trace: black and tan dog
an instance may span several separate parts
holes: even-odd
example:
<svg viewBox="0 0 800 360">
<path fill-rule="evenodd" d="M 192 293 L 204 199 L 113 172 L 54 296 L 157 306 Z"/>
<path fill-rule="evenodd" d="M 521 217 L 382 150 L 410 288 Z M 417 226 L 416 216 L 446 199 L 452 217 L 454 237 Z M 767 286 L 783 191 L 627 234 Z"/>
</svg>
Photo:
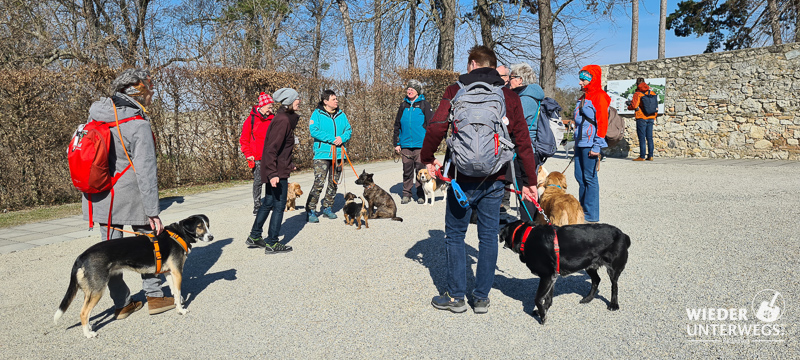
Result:
<svg viewBox="0 0 800 360">
<path fill-rule="evenodd" d="M 367 209 L 370 219 L 385 218 L 389 218 L 396 221 L 403 221 L 403 219 L 396 216 L 397 208 L 396 204 L 391 195 L 374 183 L 373 178 L 374 174 L 368 173 L 364 170 L 355 183 L 364 187 L 363 195 L 367 202 Z"/>
<path fill-rule="evenodd" d="M 84 293 L 84 300 L 80 315 L 84 334 L 88 339 L 96 336 L 89 323 L 90 313 L 101 298 L 111 276 L 120 273 L 124 270 L 131 270 L 141 274 L 156 274 L 157 263 L 155 255 L 155 245 L 147 235 L 136 236 L 100 242 L 92 246 L 78 256 L 73 266 L 67 291 L 54 317 L 55 323 L 64 314 L 80 288 Z M 161 259 L 161 272 L 167 273 L 166 277 L 174 298 L 177 312 L 182 315 L 188 311 L 182 307 L 181 297 L 182 270 L 192 245 L 198 240 L 206 242 L 212 241 L 213 237 L 209 231 L 209 219 L 204 215 L 195 215 L 164 227 L 164 231 L 154 238 L 157 242 Z"/>
<path fill-rule="evenodd" d="M 605 266 L 611 281 L 611 298 L 607 308 L 611 311 L 618 310 L 618 280 L 627 263 L 629 248 L 631 244 L 630 237 L 614 226 L 606 224 L 590 224 L 570 225 L 559 227 L 549 225 L 535 226 L 520 220 L 507 225 L 500 232 L 499 241 L 519 255 L 522 262 L 526 264 L 533 274 L 539 276 L 540 280 L 535 299 L 542 325 L 546 320 L 546 313 L 552 303 L 554 286 L 557 275 L 565 275 L 585 269 L 592 282 L 590 293 L 579 302 L 588 303 L 597 295 L 600 278 L 596 270 L 601 266 Z M 556 233 L 560 250 L 558 258 L 555 251 L 555 243 Z"/>
<path fill-rule="evenodd" d="M 357 224 L 357 230 L 360 230 L 361 226 L 361 219 L 363 218 L 366 228 L 369 228 L 368 219 L 368 215 L 365 201 L 361 197 L 361 205 L 354 200 L 358 197 L 354 194 L 349 192 L 344 195 L 345 204 L 343 210 L 346 225 L 352 225 Z"/>
</svg>

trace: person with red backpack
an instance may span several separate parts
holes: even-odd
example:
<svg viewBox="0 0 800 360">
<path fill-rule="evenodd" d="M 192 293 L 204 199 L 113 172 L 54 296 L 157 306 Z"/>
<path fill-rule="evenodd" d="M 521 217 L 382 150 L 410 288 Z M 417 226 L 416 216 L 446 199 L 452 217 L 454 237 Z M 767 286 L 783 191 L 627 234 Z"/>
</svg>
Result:
<svg viewBox="0 0 800 360">
<path fill-rule="evenodd" d="M 652 91 L 644 79 L 640 77 L 636 80 L 637 90 L 634 94 L 628 106 L 628 110 L 635 110 L 635 116 L 637 127 L 637 132 L 640 148 L 640 156 L 632 161 L 653 161 L 654 144 L 653 143 L 653 125 L 658 113 L 658 97 L 656 93 Z M 644 151 L 647 146 L 647 152 Z"/>
<path fill-rule="evenodd" d="M 260 166 L 267 130 L 274 116 L 273 109 L 274 99 L 268 94 L 261 92 L 258 99 L 258 104 L 252 108 L 250 113 L 243 125 L 240 140 L 241 150 L 254 174 L 253 193 L 254 207 L 253 214 L 256 215 L 261 204 L 261 196 L 263 183 L 260 174 Z"/>
<path fill-rule="evenodd" d="M 131 226 L 134 231 L 160 233 L 164 228 L 160 218 L 155 141 L 146 107 L 150 105 L 154 94 L 152 80 L 147 70 L 130 68 L 122 71 L 112 83 L 113 96 L 95 101 L 89 109 L 89 125 L 93 122 L 108 124 L 109 141 L 107 145 L 108 172 L 112 177 L 110 189 L 97 192 L 84 192 L 82 198 L 83 220 L 100 222 L 101 238 L 105 240 L 123 238 L 121 230 L 125 224 Z M 142 301 L 131 301 L 130 291 L 123 279 L 122 274 L 112 275 L 108 284 L 110 296 L 115 303 L 115 319 L 123 319 L 143 307 Z M 165 297 L 161 289 L 161 279 L 155 274 L 141 276 L 150 314 L 157 314 L 171 309 L 175 306 L 173 297 Z M 81 170 L 70 168 L 71 173 Z"/>
</svg>

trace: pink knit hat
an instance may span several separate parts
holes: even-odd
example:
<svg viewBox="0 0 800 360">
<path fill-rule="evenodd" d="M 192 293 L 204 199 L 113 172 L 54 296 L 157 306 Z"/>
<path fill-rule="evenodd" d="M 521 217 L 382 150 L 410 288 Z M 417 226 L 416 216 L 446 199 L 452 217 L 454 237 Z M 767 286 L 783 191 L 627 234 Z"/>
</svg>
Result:
<svg viewBox="0 0 800 360">
<path fill-rule="evenodd" d="M 274 101 L 272 97 L 268 94 L 267 94 L 263 92 L 259 94 L 259 101 L 257 107 L 260 108 L 267 105 L 274 103 Z"/>
</svg>

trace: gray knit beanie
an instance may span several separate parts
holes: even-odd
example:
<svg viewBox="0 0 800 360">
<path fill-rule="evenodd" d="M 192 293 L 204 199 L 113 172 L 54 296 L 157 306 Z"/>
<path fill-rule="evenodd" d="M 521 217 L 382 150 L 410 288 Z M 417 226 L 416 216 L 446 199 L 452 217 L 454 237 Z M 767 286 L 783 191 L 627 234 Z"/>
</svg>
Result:
<svg viewBox="0 0 800 360">
<path fill-rule="evenodd" d="M 411 88 L 412 88 L 417 91 L 418 94 L 421 95 L 424 93 L 424 89 L 422 83 L 421 84 L 418 80 L 412 79 L 411 78 L 406 86 L 406 89 Z"/>
<path fill-rule="evenodd" d="M 290 105 L 299 98 L 299 94 L 296 90 L 289 88 L 281 88 L 276 91 L 272 96 L 275 101 L 284 105 Z"/>
</svg>

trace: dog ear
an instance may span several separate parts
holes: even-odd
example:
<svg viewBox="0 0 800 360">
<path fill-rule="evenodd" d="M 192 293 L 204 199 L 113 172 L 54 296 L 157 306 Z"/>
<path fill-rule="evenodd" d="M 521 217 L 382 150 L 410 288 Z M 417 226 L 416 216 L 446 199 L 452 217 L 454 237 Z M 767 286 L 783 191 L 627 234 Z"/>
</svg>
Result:
<svg viewBox="0 0 800 360">
<path fill-rule="evenodd" d="M 198 222 L 204 221 L 205 215 L 194 215 L 180 221 L 179 223 L 182 229 L 189 234 L 196 235 L 196 230 Z"/>
</svg>

